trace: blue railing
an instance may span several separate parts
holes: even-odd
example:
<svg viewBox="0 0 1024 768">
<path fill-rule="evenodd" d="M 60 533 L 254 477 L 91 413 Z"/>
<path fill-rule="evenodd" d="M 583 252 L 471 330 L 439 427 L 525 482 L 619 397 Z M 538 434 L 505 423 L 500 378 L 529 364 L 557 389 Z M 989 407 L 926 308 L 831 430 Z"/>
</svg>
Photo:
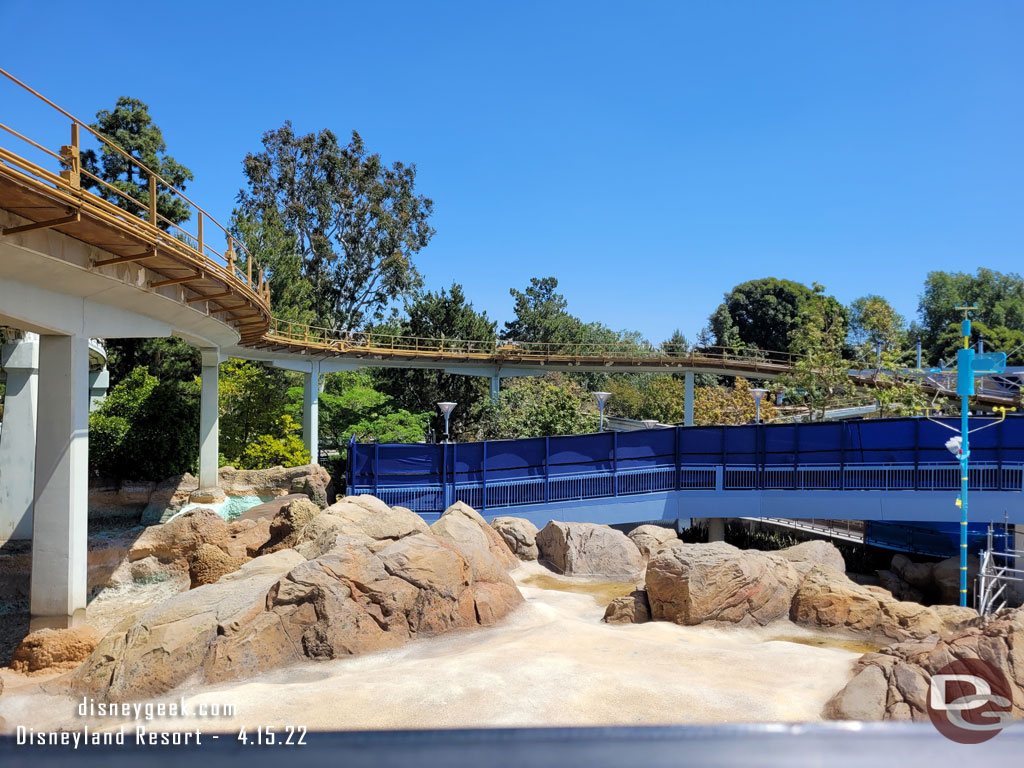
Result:
<svg viewBox="0 0 1024 768">
<path fill-rule="evenodd" d="M 417 512 L 439 512 L 456 501 L 463 501 L 478 510 L 682 490 L 707 491 L 818 490 L 839 491 L 959 491 L 959 469 L 942 465 L 893 465 L 874 465 L 786 467 L 720 466 L 689 467 L 678 470 L 670 467 L 585 473 L 549 478 L 539 477 L 496 482 L 485 485 L 481 482 L 461 482 L 449 484 L 353 486 L 348 491 L 353 494 L 372 494 L 392 506 L 403 506 Z M 970 470 L 970 489 L 976 491 L 1024 491 L 1024 464 L 974 465 Z"/>
</svg>

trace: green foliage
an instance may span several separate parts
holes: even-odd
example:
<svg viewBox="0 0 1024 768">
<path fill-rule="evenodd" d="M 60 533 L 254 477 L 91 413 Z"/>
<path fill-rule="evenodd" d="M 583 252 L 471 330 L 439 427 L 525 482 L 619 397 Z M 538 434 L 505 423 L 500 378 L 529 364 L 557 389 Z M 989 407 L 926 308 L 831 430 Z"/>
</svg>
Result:
<svg viewBox="0 0 1024 768">
<path fill-rule="evenodd" d="M 1002 326 L 991 326 L 979 321 L 973 321 L 971 345 L 977 344 L 979 339 L 984 339 L 985 351 L 1007 353 L 1007 365 L 1024 365 L 1024 330 L 1012 329 Z M 938 358 L 949 364 L 955 364 L 956 353 L 963 345 L 960 321 L 950 324 L 939 337 L 937 344 Z"/>
<path fill-rule="evenodd" d="M 815 291 L 798 282 L 774 278 L 762 278 L 741 283 L 725 295 L 725 299 L 708 320 L 716 345 L 730 347 L 750 347 L 773 351 L 792 351 L 794 334 L 800 328 L 807 306 L 816 295 Z M 818 295 L 814 302 L 820 305 L 818 311 L 829 314 L 829 324 L 840 324 L 845 330 L 845 310 L 834 297 Z"/>
<path fill-rule="evenodd" d="M 227 462 L 251 468 L 257 456 L 275 455 L 274 451 L 284 454 L 287 440 L 295 430 L 293 417 L 288 412 L 288 391 L 300 376 L 281 369 L 267 367 L 260 363 L 233 359 L 221 364 L 219 386 L 220 449 Z M 247 455 L 251 445 L 262 441 L 265 447 Z"/>
<path fill-rule="evenodd" d="M 1002 327 L 1012 330 L 1024 331 L 1024 279 L 1018 273 L 1002 273 L 980 267 L 975 274 L 934 271 L 928 274 L 919 304 L 922 326 L 922 341 L 931 361 L 935 363 L 942 353 L 943 342 L 941 338 L 951 323 L 959 322 L 963 317 L 953 308 L 957 305 L 977 303 L 979 309 L 972 317 L 990 328 Z"/>
<path fill-rule="evenodd" d="M 360 442 L 398 443 L 424 442 L 431 414 L 427 412 L 414 413 L 395 407 L 392 397 L 374 389 L 372 376 L 365 372 L 331 374 L 326 378 L 325 391 L 321 393 L 319 403 L 320 434 L 324 441 L 343 450 L 350 437 L 354 436 Z"/>
<path fill-rule="evenodd" d="M 140 365 L 113 387 L 99 409 L 89 416 L 90 445 L 89 454 L 91 468 L 100 475 L 126 479 L 160 479 L 195 469 L 198 454 L 199 391 L 196 382 L 160 381 Z"/>
<path fill-rule="evenodd" d="M 825 411 L 850 389 L 849 375 L 850 365 L 843 357 L 846 334 L 845 314 L 835 311 L 834 298 L 824 295 L 824 287 L 815 282 L 813 295 L 803 306 L 798 326 L 794 334 L 791 348 L 798 356 L 790 373 L 780 379 L 790 403 L 802 405 L 807 409 L 810 420 L 823 419 Z"/>
<path fill-rule="evenodd" d="M 149 373 L 161 381 L 173 381 L 190 382 L 200 375 L 201 367 L 201 355 L 197 348 L 176 337 L 141 339 L 137 338 L 117 339 L 108 339 L 104 341 L 108 357 L 108 368 L 111 378 L 111 384 L 115 385 L 140 366 L 146 367 Z"/>
<path fill-rule="evenodd" d="M 467 435 L 489 396 L 489 381 L 485 378 L 450 374 L 437 370 L 407 369 L 377 369 L 372 376 L 379 390 L 391 398 L 396 408 L 417 414 L 430 413 L 435 433 L 443 433 L 443 417 L 437 412 L 436 403 L 446 401 L 459 403 L 451 418 L 451 433 L 461 438 Z M 453 283 L 450 289 L 420 294 L 407 308 L 407 317 L 392 329 L 396 334 L 420 338 L 487 341 L 495 339 L 496 324 L 483 313 L 477 312 L 466 298 L 461 284 Z"/>
<path fill-rule="evenodd" d="M 906 340 L 906 322 L 885 298 L 877 295 L 869 295 L 854 300 L 848 310 L 849 321 L 848 334 L 848 344 L 856 359 L 874 361 L 876 348 L 879 344 L 885 350 L 891 351 L 900 348 Z"/>
<path fill-rule="evenodd" d="M 300 466 L 310 463 L 311 458 L 290 415 L 283 414 L 275 427 L 275 434 L 262 434 L 246 444 L 237 461 L 237 466 L 243 469 L 261 469 L 280 465 L 286 467 Z"/>
<path fill-rule="evenodd" d="M 597 424 L 596 408 L 589 393 L 576 382 L 562 374 L 550 374 L 543 377 L 528 377 L 511 381 L 501 392 L 498 404 L 486 407 L 483 414 L 480 433 L 481 439 L 504 439 L 574 434 L 594 431 Z"/>
<path fill-rule="evenodd" d="M 280 271 L 282 281 L 294 284 L 300 278 L 308 284 L 308 294 L 301 297 L 319 324 L 342 330 L 357 330 L 367 323 L 381 320 L 390 302 L 417 289 L 422 282 L 411 258 L 430 242 L 435 230 L 427 223 L 434 207 L 431 200 L 415 193 L 416 167 L 397 162 L 388 168 L 377 154 L 368 154 L 360 135 L 353 131 L 350 143 L 342 147 L 331 130 L 300 136 L 287 121 L 282 128 L 263 134 L 263 152 L 247 154 L 243 166 L 248 188 L 239 193 L 240 209 L 235 217 L 257 222 L 267 232 L 279 227 L 273 218 L 277 214 L 281 228 L 292 241 L 287 245 L 302 257 L 297 278 L 292 262 Z M 267 254 L 255 253 L 261 261 Z"/>
<path fill-rule="evenodd" d="M 118 99 L 113 111 L 102 110 L 97 113 L 97 120 L 91 127 L 176 188 L 183 191 L 187 182 L 194 178 L 191 171 L 166 154 L 166 145 L 160 128 L 153 123 L 146 104 L 139 100 L 123 96 Z M 149 176 L 107 145 L 101 144 L 98 156 L 95 150 L 84 150 L 81 156 L 82 167 L 140 204 L 135 204 L 83 174 L 82 183 L 85 188 L 95 188 L 96 193 L 105 199 L 137 215 L 143 215 L 149 206 Z M 182 199 L 160 185 L 157 196 L 157 213 L 176 225 L 189 219 L 191 215 L 190 206 Z M 167 229 L 169 225 L 161 220 L 160 227 Z"/>
</svg>

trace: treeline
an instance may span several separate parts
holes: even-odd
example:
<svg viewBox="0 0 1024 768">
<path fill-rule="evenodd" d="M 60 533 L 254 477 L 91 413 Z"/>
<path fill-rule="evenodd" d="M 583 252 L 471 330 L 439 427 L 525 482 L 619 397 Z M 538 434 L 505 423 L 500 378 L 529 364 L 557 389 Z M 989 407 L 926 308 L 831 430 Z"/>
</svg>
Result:
<svg viewBox="0 0 1024 768">
<path fill-rule="evenodd" d="M 978 303 L 975 331 L 1017 364 L 1024 358 L 1024 282 L 1019 275 L 980 269 L 974 274 L 932 272 L 924 284 L 917 318 L 908 322 L 881 296 L 870 294 L 844 306 L 822 287 L 769 277 L 735 285 L 691 340 L 679 330 L 661 342 L 574 316 L 554 277 L 534 278 L 522 289 L 512 288 L 513 318 L 501 325 L 475 308 L 458 283 L 436 292 L 425 291 L 415 258 L 433 237 L 433 201 L 417 192 L 415 164 L 384 163 L 354 131 L 344 144 L 330 131 L 300 135 L 287 123 L 263 135 L 260 148 L 242 159 L 244 181 L 230 227 L 269 274 L 275 316 L 343 332 L 358 331 L 433 338 L 611 345 L 643 355 L 680 354 L 713 347 L 791 353 L 798 359 L 791 376 L 772 386 L 784 392 L 786 405 L 804 408 L 812 418 L 851 395 L 847 372 L 850 367 L 872 368 L 879 357 L 890 372 L 913 363 L 913 346 L 920 341 L 926 365 L 950 359 L 959 345 L 956 303 Z M 682 377 L 644 374 L 563 374 L 504 380 L 497 405 L 490 402 L 489 380 L 425 370 L 369 369 L 326 376 L 320 407 L 321 443 L 342 448 L 347 440 L 416 441 L 435 438 L 443 428 L 435 403 L 457 401 L 451 427 L 457 439 L 521 437 L 587 431 L 596 428 L 595 389 L 612 391 L 609 414 L 676 424 L 683 419 L 685 401 Z M 179 339 L 108 340 L 113 388 L 105 405 L 91 418 L 92 460 L 97 472 L 128 477 L 160 477 L 196 467 L 199 353 Z M 252 362 L 229 361 L 221 369 L 221 461 L 247 467 L 308 462 L 300 438 L 301 380 L 298 375 Z M 193 173 L 167 154 L 163 136 L 141 101 L 121 97 L 113 110 L 99 112 L 94 128 L 183 189 Z M 698 423 L 743 423 L 754 418 L 748 381 L 698 375 L 694 412 Z M 148 184 L 116 152 L 103 148 L 82 154 L 85 167 L 123 192 L 111 200 L 139 213 L 148 202 Z M 914 412 L 930 404 L 897 373 L 882 374 L 877 396 L 885 413 Z M 192 214 L 184 200 L 161 193 L 159 213 L 175 225 L 187 222 Z M 766 402 L 761 416 L 773 417 L 773 406 Z"/>
</svg>

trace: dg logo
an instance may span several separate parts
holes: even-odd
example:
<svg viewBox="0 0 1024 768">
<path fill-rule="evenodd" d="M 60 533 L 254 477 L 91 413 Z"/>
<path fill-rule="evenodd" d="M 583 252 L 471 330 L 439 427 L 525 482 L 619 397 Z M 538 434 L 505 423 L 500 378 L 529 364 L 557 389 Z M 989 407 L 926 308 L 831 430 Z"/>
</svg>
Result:
<svg viewBox="0 0 1024 768">
<path fill-rule="evenodd" d="M 978 744 L 993 738 L 1012 721 L 1012 688 L 1006 676 L 998 669 L 981 659 L 958 659 L 944 667 L 931 677 L 928 701 L 928 710 L 931 721 L 945 737 L 962 744 Z"/>
</svg>

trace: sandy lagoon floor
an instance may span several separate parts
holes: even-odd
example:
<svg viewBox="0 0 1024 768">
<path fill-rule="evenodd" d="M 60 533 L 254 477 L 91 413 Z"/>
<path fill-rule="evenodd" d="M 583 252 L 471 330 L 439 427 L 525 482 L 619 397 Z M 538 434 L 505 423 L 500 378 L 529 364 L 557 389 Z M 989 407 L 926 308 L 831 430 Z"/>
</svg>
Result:
<svg viewBox="0 0 1024 768">
<path fill-rule="evenodd" d="M 187 707 L 194 712 L 202 705 L 235 705 L 238 714 L 228 718 L 187 717 L 141 724 L 160 729 L 233 732 L 242 726 L 305 726 L 310 730 L 451 728 L 472 727 L 637 725 L 820 720 L 823 704 L 849 680 L 852 664 L 864 650 L 786 622 L 759 629 L 684 627 L 662 622 L 613 627 L 600 622 L 610 592 L 624 593 L 629 585 L 583 587 L 579 579 L 563 580 L 531 562 L 513 572 L 527 603 L 497 627 L 418 641 L 394 651 L 279 670 L 254 681 L 175 692 L 167 701 L 184 696 Z M 38 730 L 116 727 L 130 722 L 78 717 L 74 710 L 81 701 L 44 694 L 37 686 L 45 678 L 26 678 L 3 670 L 6 691 L 0 698 L 0 732 L 13 732 L 18 724 Z M 576 591 L 562 591 L 559 581 L 571 583 Z"/>
</svg>

